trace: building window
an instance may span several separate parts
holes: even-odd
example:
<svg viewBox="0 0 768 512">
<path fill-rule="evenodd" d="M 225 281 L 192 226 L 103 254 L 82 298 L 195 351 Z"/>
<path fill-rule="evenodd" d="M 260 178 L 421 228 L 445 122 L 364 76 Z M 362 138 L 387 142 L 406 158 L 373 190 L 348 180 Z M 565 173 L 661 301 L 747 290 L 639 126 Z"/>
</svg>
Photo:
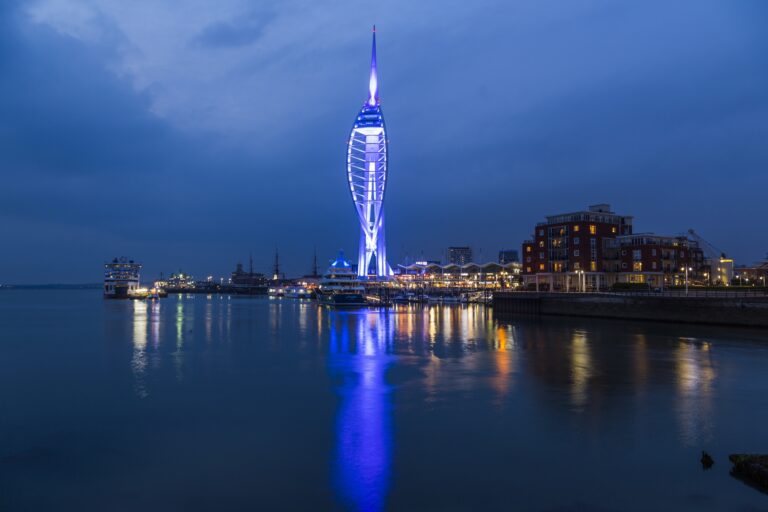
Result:
<svg viewBox="0 0 768 512">
<path fill-rule="evenodd" d="M 574 270 L 579 270 L 580 268 L 580 263 L 578 262 L 574 262 Z"/>
<path fill-rule="evenodd" d="M 532 250 L 531 246 L 527 246 L 526 248 L 526 252 L 531 252 Z"/>
<path fill-rule="evenodd" d="M 532 272 L 532 268 L 530 266 L 526 267 L 526 269 L 527 273 L 531 273 Z"/>
<path fill-rule="evenodd" d="M 658 255 L 657 254 L 657 252 L 655 248 L 654 247 L 651 251 L 651 255 L 654 256 Z"/>
<path fill-rule="evenodd" d="M 573 244 L 575 245 L 579 245 L 580 243 L 580 238 L 578 237 L 574 237 L 573 240 Z"/>
<path fill-rule="evenodd" d="M 590 270 L 594 272 L 595 271 L 597 271 L 597 265 L 596 261 L 591 261 L 590 264 Z"/>
<path fill-rule="evenodd" d="M 621 250 L 621 255 L 624 256 L 626 255 L 626 250 Z"/>
<path fill-rule="evenodd" d="M 539 269 L 540 271 L 544 271 L 545 270 L 545 266 L 542 262 L 540 265 L 539 263 Z"/>
<path fill-rule="evenodd" d="M 595 235 L 596 233 L 596 225 L 591 225 L 590 224 L 589 229 L 590 234 Z"/>
<path fill-rule="evenodd" d="M 655 270 L 657 269 L 657 264 L 656 262 L 652 262 L 652 269 Z"/>
<path fill-rule="evenodd" d="M 579 257 L 580 255 L 580 251 L 578 250 L 574 250 L 574 257 Z"/>
<path fill-rule="evenodd" d="M 539 247 L 542 248 L 544 247 L 544 241 L 542 240 L 540 241 L 539 242 Z"/>
<path fill-rule="evenodd" d="M 617 229 L 615 226 L 611 228 L 611 232 L 612 234 L 616 234 L 617 233 Z"/>
<path fill-rule="evenodd" d="M 542 236 L 544 236 L 544 230 L 542 229 L 540 229 L 538 235 L 539 233 L 540 238 Z"/>
<path fill-rule="evenodd" d="M 532 259 L 529 255 L 527 258 L 526 256 L 526 262 L 529 263 L 533 260 Z"/>
<path fill-rule="evenodd" d="M 573 227 L 573 231 L 575 232 L 579 232 L 580 228 L 580 226 L 578 225 L 574 225 Z"/>
<path fill-rule="evenodd" d="M 642 259 L 642 254 L 641 250 L 637 249 L 635 250 L 633 250 L 633 260 L 638 261 Z"/>
<path fill-rule="evenodd" d="M 544 252 L 540 252 L 539 255 L 539 259 L 543 259 L 545 258 L 545 254 Z"/>
<path fill-rule="evenodd" d="M 636 272 L 641 272 L 642 270 L 642 262 L 640 261 L 637 261 L 633 262 L 633 271 Z"/>
<path fill-rule="evenodd" d="M 621 269 L 625 269 L 627 268 L 627 264 L 626 262 L 622 262 L 621 267 L 623 268 Z"/>
</svg>

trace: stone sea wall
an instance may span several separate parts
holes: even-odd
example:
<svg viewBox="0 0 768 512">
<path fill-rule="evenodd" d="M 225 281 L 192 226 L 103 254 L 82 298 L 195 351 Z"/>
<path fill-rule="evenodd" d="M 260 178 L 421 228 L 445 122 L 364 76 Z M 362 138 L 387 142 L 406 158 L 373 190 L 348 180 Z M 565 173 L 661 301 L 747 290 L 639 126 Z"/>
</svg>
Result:
<svg viewBox="0 0 768 512">
<path fill-rule="evenodd" d="M 722 297 L 682 297 L 678 296 L 587 293 L 583 294 L 517 292 L 503 292 L 494 294 L 493 301 L 494 312 L 501 315 L 527 314 L 592 317 L 724 325 L 733 325 L 753 327 L 768 327 L 768 296 Z"/>
</svg>

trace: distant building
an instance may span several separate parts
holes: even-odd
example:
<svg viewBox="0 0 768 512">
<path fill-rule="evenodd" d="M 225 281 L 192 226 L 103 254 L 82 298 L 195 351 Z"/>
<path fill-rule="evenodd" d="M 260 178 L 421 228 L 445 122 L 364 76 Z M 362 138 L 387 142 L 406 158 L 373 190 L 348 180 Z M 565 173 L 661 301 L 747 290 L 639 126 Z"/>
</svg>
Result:
<svg viewBox="0 0 768 512">
<path fill-rule="evenodd" d="M 735 274 L 734 271 L 734 260 L 721 255 L 719 259 L 710 259 L 711 276 L 710 283 L 716 285 L 723 285 L 728 286 L 733 282 Z"/>
<path fill-rule="evenodd" d="M 768 285 L 768 260 L 766 262 L 749 267 L 743 266 L 731 267 L 731 283 L 740 286 L 759 286 L 763 287 Z"/>
<path fill-rule="evenodd" d="M 518 250 L 503 250 L 499 252 L 498 263 L 505 264 L 515 262 L 519 262 L 519 254 Z"/>
<path fill-rule="evenodd" d="M 465 246 L 460 247 L 449 247 L 447 257 L 448 263 L 458 265 L 464 265 L 473 262 L 473 255 L 471 247 Z"/>
</svg>

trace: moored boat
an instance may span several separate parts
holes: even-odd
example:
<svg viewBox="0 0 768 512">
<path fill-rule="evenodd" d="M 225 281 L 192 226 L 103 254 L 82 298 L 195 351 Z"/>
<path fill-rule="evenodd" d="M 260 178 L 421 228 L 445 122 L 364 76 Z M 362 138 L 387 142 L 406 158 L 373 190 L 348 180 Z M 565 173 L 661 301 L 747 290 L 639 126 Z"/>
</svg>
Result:
<svg viewBox="0 0 768 512">
<path fill-rule="evenodd" d="M 362 307 L 368 305 L 364 296 L 365 290 L 361 283 L 358 279 L 350 264 L 344 257 L 341 251 L 338 258 L 333 261 L 321 280 L 318 288 L 316 292 L 318 303 L 334 307 Z"/>
<path fill-rule="evenodd" d="M 140 272 L 142 265 L 133 260 L 129 260 L 124 257 L 119 258 L 114 258 L 111 262 L 105 263 L 104 292 L 104 298 L 113 299 L 122 299 L 133 298 L 138 292 L 140 288 Z"/>
</svg>

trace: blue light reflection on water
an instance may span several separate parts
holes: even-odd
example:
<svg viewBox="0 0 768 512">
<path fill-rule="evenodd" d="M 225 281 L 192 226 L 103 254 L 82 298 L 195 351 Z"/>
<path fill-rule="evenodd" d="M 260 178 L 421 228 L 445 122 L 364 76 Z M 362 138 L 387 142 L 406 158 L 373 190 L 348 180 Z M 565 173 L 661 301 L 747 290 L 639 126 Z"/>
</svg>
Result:
<svg viewBox="0 0 768 512">
<path fill-rule="evenodd" d="M 333 463 L 333 480 L 337 493 L 345 508 L 350 510 L 373 511 L 383 510 L 390 482 L 392 449 L 391 388 L 385 381 L 386 370 L 395 359 L 387 342 L 393 338 L 393 323 L 387 313 L 373 312 L 329 311 L 327 320 L 329 325 L 329 369 L 336 383 L 336 392 L 340 399 L 335 427 L 336 442 Z"/>
<path fill-rule="evenodd" d="M 0 292 L 0 510 L 458 510 L 653 510 L 762 510 L 765 497 L 729 477 L 728 452 L 765 449 L 768 338 L 764 332 L 680 325 L 574 319 L 497 319 L 491 310 L 473 306 L 398 307 L 388 311 L 331 311 L 306 302 L 214 296 L 175 296 L 153 303 L 106 301 L 88 292 Z M 703 473 L 697 461 L 703 448 L 717 457 L 714 469 Z"/>
</svg>

